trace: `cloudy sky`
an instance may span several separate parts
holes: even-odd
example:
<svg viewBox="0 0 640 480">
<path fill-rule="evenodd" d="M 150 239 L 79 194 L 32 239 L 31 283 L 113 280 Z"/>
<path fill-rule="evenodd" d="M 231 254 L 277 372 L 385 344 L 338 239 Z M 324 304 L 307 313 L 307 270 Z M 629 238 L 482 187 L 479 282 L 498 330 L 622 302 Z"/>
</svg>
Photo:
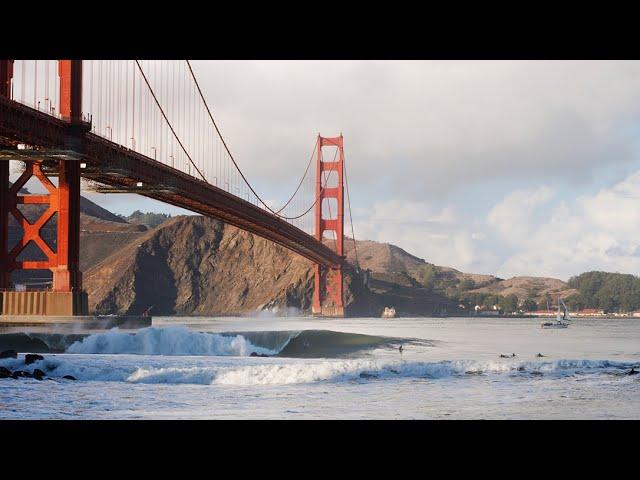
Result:
<svg viewBox="0 0 640 480">
<path fill-rule="evenodd" d="M 516 275 L 542 275 L 565 279 L 584 270 L 599 269 L 640 274 L 640 62 L 496 61 L 194 61 L 193 66 L 224 135 L 241 166 L 259 191 L 280 203 L 297 184 L 318 132 L 325 136 L 344 135 L 352 199 L 356 238 L 391 242 L 428 261 L 472 272 L 496 274 L 504 278 Z M 176 212 L 174 208 L 146 199 L 95 195 L 91 198 L 123 214 L 136 209 Z"/>
</svg>

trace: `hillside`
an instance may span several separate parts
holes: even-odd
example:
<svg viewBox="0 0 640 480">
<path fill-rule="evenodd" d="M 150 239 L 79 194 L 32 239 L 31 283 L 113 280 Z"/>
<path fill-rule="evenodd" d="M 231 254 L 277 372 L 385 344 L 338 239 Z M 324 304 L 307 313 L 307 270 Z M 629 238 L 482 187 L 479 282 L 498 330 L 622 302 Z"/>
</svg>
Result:
<svg viewBox="0 0 640 480">
<path fill-rule="evenodd" d="M 467 310 L 487 300 L 487 303 L 499 303 L 500 298 L 515 295 L 519 304 L 528 299 L 536 302 L 536 308 L 543 308 L 549 298 L 553 304 L 558 297 L 568 298 L 577 294 L 579 290 L 570 287 L 567 283 L 559 279 L 543 277 L 521 276 L 503 279 L 490 275 L 467 273 L 448 267 L 435 265 L 413 255 L 394 245 L 370 241 L 357 241 L 358 258 L 362 267 L 371 270 L 374 282 L 392 284 L 399 286 L 423 289 L 424 293 L 438 294 L 458 303 L 466 304 Z M 355 262 L 355 253 L 352 239 L 346 239 L 345 244 L 348 261 Z"/>
<path fill-rule="evenodd" d="M 515 294 L 521 301 L 528 298 L 535 300 L 539 304 L 543 304 L 547 295 L 555 302 L 558 296 L 566 298 L 577 293 L 577 290 L 569 287 L 567 283 L 557 279 L 544 277 L 519 276 L 508 279 L 495 281 L 483 287 L 469 290 L 470 293 L 485 293 L 504 296 Z"/>
<path fill-rule="evenodd" d="M 447 278 L 459 281 L 470 279 L 480 286 L 499 280 L 495 277 L 490 275 L 473 274 L 461 272 L 452 268 L 433 265 L 420 258 L 413 255 L 395 245 L 366 240 L 357 241 L 358 259 L 361 267 L 378 273 L 397 274 L 402 274 L 412 278 L 421 284 L 424 277 L 425 268 L 433 267 L 441 278 Z M 355 263 L 355 252 L 352 239 L 345 239 L 345 247 L 347 258 L 350 262 Z"/>
</svg>

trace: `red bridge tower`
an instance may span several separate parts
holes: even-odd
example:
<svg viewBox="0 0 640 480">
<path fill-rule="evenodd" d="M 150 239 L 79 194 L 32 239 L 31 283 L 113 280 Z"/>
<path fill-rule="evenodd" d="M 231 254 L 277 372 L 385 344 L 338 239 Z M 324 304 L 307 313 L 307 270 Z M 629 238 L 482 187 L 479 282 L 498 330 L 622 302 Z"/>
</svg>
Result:
<svg viewBox="0 0 640 480">
<path fill-rule="evenodd" d="M 315 208 L 315 235 L 317 240 L 322 242 L 324 231 L 334 231 L 336 239 L 335 243 L 336 253 L 340 256 L 344 256 L 344 176 L 343 163 L 344 159 L 343 146 L 343 136 L 330 138 L 318 136 L 316 150 L 317 156 L 316 197 L 318 201 Z M 343 282 L 343 275 L 342 266 L 326 269 L 315 263 L 314 268 L 315 277 L 312 310 L 313 315 L 344 317 Z M 323 162 L 322 147 L 337 147 L 336 161 Z M 325 218 L 322 211 L 327 207 L 328 213 L 332 214 L 330 203 L 325 204 L 325 199 L 335 199 L 337 204 L 336 218 Z M 327 181 L 335 170 L 338 179 L 336 187 L 327 187 Z"/>
<path fill-rule="evenodd" d="M 80 202 L 80 162 L 76 160 L 47 161 L 47 169 L 57 170 L 58 186 L 54 185 L 43 171 L 45 160 L 34 150 L 34 155 L 25 160 L 25 171 L 9 188 L 9 161 L 0 161 L 0 289 L 1 293 L 0 312 L 5 315 L 57 315 L 64 316 L 87 314 L 87 293 L 82 290 L 82 275 L 79 268 Z M 74 125 L 82 123 L 82 60 L 59 60 L 60 96 L 59 112 L 62 119 Z M 13 270 L 49 269 L 53 274 L 52 288 L 48 290 L 18 292 L 11 289 L 10 275 Z M 0 96 L 10 99 L 13 61 L 4 59 L 0 63 Z M 57 213 L 57 238 L 55 251 L 41 238 L 41 228 Z M 9 252 L 8 246 L 8 226 L 9 214 L 13 215 L 23 231 L 22 237 Z M 27 204 L 47 205 L 46 211 L 32 224 L 20 211 L 18 206 Z M 47 259 L 39 261 L 21 260 L 17 258 L 31 241 L 38 246 Z M 47 194 L 20 194 L 20 190 L 32 177 L 36 177 L 47 190 Z M 61 149 L 72 150 L 74 145 L 61 145 Z"/>
</svg>

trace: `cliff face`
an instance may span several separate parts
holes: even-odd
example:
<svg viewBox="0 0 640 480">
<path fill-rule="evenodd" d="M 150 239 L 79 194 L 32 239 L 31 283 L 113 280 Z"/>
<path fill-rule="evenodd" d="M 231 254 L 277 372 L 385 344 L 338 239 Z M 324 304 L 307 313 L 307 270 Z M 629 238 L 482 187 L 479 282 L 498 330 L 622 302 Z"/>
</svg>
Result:
<svg viewBox="0 0 640 480">
<path fill-rule="evenodd" d="M 240 313 L 276 307 L 295 307 L 304 310 L 309 308 L 312 289 L 312 271 L 310 262 L 278 245 L 206 217 L 175 217 L 147 233 L 85 273 L 85 287 L 89 293 L 90 309 L 100 312 L 138 313 L 153 305 L 154 314 L 183 314 Z"/>
</svg>

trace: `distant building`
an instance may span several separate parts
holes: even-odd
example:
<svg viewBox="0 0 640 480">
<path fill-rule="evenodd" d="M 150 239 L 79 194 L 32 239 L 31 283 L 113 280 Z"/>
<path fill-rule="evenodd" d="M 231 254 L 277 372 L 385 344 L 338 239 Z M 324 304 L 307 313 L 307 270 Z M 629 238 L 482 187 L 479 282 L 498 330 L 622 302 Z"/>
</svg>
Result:
<svg viewBox="0 0 640 480">
<path fill-rule="evenodd" d="M 558 311 L 554 310 L 535 310 L 537 311 L 531 311 L 526 313 L 529 315 L 539 317 L 555 317 Z"/>
<path fill-rule="evenodd" d="M 605 315 L 605 313 L 602 309 L 592 308 L 584 308 L 586 309 L 582 309 L 575 312 L 571 312 L 571 315 L 579 317 L 584 316 L 584 317 L 589 316 L 596 316 Z"/>
<path fill-rule="evenodd" d="M 485 316 L 498 316 L 500 315 L 500 311 L 497 305 L 494 305 L 491 310 L 488 310 L 486 306 L 482 305 L 475 305 L 474 310 L 476 315 Z"/>
</svg>

